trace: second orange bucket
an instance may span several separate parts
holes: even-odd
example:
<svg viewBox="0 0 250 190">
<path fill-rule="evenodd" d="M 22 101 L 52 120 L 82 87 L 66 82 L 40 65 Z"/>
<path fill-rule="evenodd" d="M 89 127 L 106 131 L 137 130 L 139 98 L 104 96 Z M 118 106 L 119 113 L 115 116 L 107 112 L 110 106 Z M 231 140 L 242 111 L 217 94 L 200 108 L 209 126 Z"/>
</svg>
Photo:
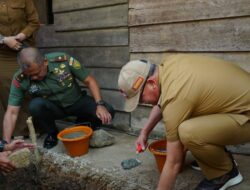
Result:
<svg viewBox="0 0 250 190">
<path fill-rule="evenodd" d="M 87 153 L 88 153 L 89 143 L 90 138 L 93 132 L 93 131 L 90 127 L 86 126 L 75 126 L 77 127 L 73 127 L 67 128 L 63 130 L 57 135 L 58 139 L 62 141 L 68 153 L 71 157 L 81 156 Z"/>
<path fill-rule="evenodd" d="M 166 141 L 164 138 L 163 140 L 159 140 L 152 142 L 149 146 L 149 151 L 154 155 L 157 165 L 159 171 L 161 172 L 165 163 L 167 155 L 166 150 Z"/>
</svg>

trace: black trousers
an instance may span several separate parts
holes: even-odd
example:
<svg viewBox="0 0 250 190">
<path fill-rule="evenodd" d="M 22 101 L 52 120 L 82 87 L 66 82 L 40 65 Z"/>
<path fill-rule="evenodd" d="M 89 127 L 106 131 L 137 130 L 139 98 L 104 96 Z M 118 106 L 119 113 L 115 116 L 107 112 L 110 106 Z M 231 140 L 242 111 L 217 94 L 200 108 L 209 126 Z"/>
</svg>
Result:
<svg viewBox="0 0 250 190">
<path fill-rule="evenodd" d="M 96 115 L 96 105 L 95 100 L 91 97 L 87 95 L 84 95 L 76 102 L 72 105 L 64 108 L 57 105 L 52 102 L 40 97 L 33 98 L 30 102 L 29 105 L 29 110 L 33 119 L 34 124 L 35 126 L 40 128 L 41 129 L 45 129 L 48 134 L 57 134 L 58 132 L 57 128 L 56 127 L 55 120 L 57 120 L 65 118 L 69 116 L 74 116 L 77 118 L 75 123 L 83 123 L 87 122 L 90 123 L 93 130 L 98 129 L 102 122 Z M 113 119 L 115 112 L 112 106 L 107 103 L 106 102 L 106 107 L 111 115 Z"/>
</svg>

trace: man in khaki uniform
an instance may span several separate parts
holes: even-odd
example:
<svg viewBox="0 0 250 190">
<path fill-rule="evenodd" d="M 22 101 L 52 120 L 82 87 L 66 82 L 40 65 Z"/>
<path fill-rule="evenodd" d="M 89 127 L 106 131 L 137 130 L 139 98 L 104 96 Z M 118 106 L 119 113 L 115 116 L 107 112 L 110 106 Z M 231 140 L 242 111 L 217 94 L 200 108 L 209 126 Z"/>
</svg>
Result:
<svg viewBox="0 0 250 190">
<path fill-rule="evenodd" d="M 168 158 L 163 168 L 158 186 L 158 190 L 172 189 L 178 173 L 182 164 L 186 148 L 191 151 L 202 170 L 206 178 L 195 188 L 198 190 L 223 190 L 242 181 L 242 177 L 229 154 L 225 150 L 225 145 L 233 145 L 248 142 L 250 141 L 250 74 L 236 66 L 225 61 L 198 55 L 191 55 L 180 54 L 167 57 L 163 63 L 157 66 L 147 61 L 143 60 L 132 61 L 125 65 L 121 70 L 118 83 L 121 91 L 126 98 L 125 107 L 126 112 L 134 110 L 139 102 L 156 105 L 158 102 L 161 106 L 154 106 L 150 114 L 148 121 L 142 130 L 137 141 L 144 149 L 149 134 L 158 121 L 163 117 L 166 128 L 167 136 L 167 144 Z"/>
<path fill-rule="evenodd" d="M 3 110 L 6 111 L 8 99 L 9 90 L 13 74 L 17 70 L 18 66 L 16 59 L 17 51 L 21 48 L 23 43 L 30 46 L 34 46 L 34 34 L 38 29 L 40 25 L 39 21 L 38 14 L 34 5 L 33 0 L 0 0 L 0 119 L 4 113 Z M 27 113 L 22 109 L 20 120 L 18 122 L 18 129 L 14 135 L 24 135 L 24 128 L 26 124 Z M 0 123 L 0 129 L 2 126 Z"/>
</svg>

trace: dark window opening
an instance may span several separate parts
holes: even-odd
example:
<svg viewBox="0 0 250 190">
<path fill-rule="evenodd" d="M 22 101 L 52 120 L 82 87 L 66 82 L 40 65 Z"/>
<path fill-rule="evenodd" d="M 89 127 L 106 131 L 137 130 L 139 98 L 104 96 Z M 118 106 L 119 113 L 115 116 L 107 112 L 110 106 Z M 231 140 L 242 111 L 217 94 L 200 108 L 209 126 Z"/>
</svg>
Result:
<svg viewBox="0 0 250 190">
<path fill-rule="evenodd" d="M 48 16 L 48 24 L 54 24 L 54 20 L 53 9 L 52 5 L 53 6 L 52 0 L 47 0 L 47 4 L 48 10 L 47 14 Z"/>
</svg>

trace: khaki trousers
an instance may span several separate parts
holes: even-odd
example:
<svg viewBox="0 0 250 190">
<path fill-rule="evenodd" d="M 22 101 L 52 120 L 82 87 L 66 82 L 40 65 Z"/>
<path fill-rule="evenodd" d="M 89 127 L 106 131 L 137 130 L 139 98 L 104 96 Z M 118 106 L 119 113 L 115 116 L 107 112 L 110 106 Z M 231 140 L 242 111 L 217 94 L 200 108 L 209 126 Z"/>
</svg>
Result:
<svg viewBox="0 0 250 190">
<path fill-rule="evenodd" d="M 207 179 L 209 180 L 223 175 L 228 172 L 232 169 L 232 161 L 229 156 L 227 152 L 225 152 L 225 145 L 234 145 L 243 143 L 250 142 L 250 121 L 242 125 L 240 125 L 231 117 L 227 114 L 215 114 L 211 115 L 196 117 L 185 121 L 179 126 L 178 130 L 180 139 L 184 146 L 186 146 L 191 152 L 197 161 Z"/>
<path fill-rule="evenodd" d="M 0 50 L 0 120 L 0 138 L 2 137 L 3 119 L 4 114 L 6 110 L 8 103 L 8 99 L 10 87 L 13 75 L 17 70 L 19 67 L 16 60 L 16 52 L 4 50 Z M 28 113 L 27 104 L 27 100 L 24 100 L 24 105 L 21 111 L 20 112 L 15 130 L 13 135 L 27 135 L 28 131 L 26 125 L 26 120 L 29 114 Z"/>
</svg>

